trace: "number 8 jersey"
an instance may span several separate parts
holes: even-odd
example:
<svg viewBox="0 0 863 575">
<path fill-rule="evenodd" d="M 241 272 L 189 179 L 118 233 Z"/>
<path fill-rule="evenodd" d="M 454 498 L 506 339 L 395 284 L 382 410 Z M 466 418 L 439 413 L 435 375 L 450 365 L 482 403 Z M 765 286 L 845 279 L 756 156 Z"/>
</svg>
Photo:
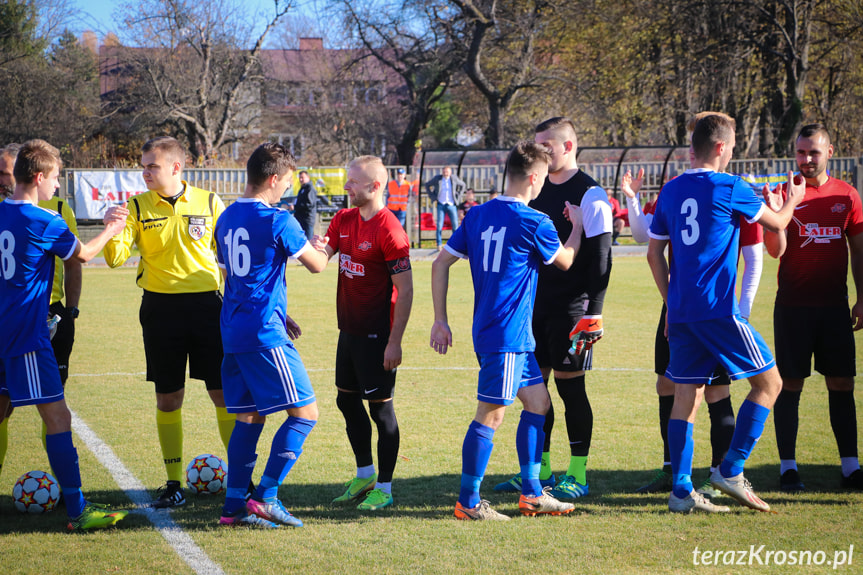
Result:
<svg viewBox="0 0 863 575">
<path fill-rule="evenodd" d="M 550 264 L 562 247 L 551 218 L 512 197 L 501 196 L 473 208 L 467 213 L 461 226 L 455 231 L 444 248 L 454 255 L 469 260 L 474 287 L 473 337 L 475 353 L 494 353 L 535 351 L 535 341 L 532 331 L 533 307 L 537 284 L 539 264 Z"/>
<path fill-rule="evenodd" d="M 691 322 L 730 316 L 739 313 L 735 290 L 737 270 L 740 220 L 741 214 L 750 224 L 758 221 L 766 207 L 750 185 L 737 176 L 705 169 L 691 169 L 666 184 L 658 198 L 649 233 L 651 238 L 670 241 L 671 252 L 668 304 L 668 322 Z"/>
</svg>

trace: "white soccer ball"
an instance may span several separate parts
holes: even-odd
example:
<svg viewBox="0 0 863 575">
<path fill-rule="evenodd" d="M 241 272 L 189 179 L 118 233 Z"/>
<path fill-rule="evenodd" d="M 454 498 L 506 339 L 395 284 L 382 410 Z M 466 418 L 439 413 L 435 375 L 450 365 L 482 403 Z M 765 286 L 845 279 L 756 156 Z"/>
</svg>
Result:
<svg viewBox="0 0 863 575">
<path fill-rule="evenodd" d="M 199 494 L 216 494 L 225 490 L 227 483 L 227 466 L 226 462 L 217 456 L 210 454 L 203 454 L 194 458 L 188 465 L 186 471 L 186 477 L 188 488 Z"/>
<path fill-rule="evenodd" d="M 23 513 L 39 514 L 52 511 L 60 500 L 60 487 L 56 479 L 47 472 L 36 470 L 25 473 L 19 477 L 13 486 L 13 500 L 16 509 Z"/>
</svg>

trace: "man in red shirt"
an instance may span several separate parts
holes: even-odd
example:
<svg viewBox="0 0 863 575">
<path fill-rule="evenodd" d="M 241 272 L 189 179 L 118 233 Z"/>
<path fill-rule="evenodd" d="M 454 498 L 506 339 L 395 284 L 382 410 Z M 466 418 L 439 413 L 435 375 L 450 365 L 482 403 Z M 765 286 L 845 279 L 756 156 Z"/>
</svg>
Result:
<svg viewBox="0 0 863 575">
<path fill-rule="evenodd" d="M 822 124 L 810 124 L 802 128 L 796 143 L 796 159 L 806 186 L 805 198 L 796 209 L 793 222 L 784 233 L 765 233 L 765 244 L 772 257 L 781 258 L 778 274 L 778 288 L 774 313 L 774 328 L 777 365 L 783 380 L 783 388 L 775 404 L 774 419 L 780 462 L 780 486 L 783 491 L 802 491 L 804 487 L 797 469 L 795 449 L 798 426 L 798 406 L 805 379 L 810 375 L 811 357 L 815 356 L 815 369 L 824 376 L 828 390 L 830 418 L 841 461 L 843 488 L 863 489 L 863 475 L 858 462 L 856 412 L 853 391 L 856 372 L 854 332 L 863 326 L 863 213 L 858 192 L 850 185 L 827 175 L 827 163 L 833 153 L 829 134 Z M 849 247 L 852 274 L 855 280 L 856 300 L 849 313 L 847 282 Z"/>
<path fill-rule="evenodd" d="M 330 223 L 326 238 L 315 237 L 314 248 L 325 250 L 330 257 L 339 251 L 339 273 L 337 289 L 337 316 L 340 333 L 336 361 L 337 406 L 345 417 L 347 434 L 357 463 L 357 476 L 346 483 L 348 489 L 334 503 L 360 502 L 358 510 L 376 510 L 392 505 L 391 483 L 399 448 L 399 430 L 392 402 L 397 368 L 402 362 L 401 340 L 410 314 L 413 290 L 408 237 L 395 215 L 383 205 L 388 174 L 381 160 L 373 156 L 360 156 L 350 163 L 344 188 L 354 208 L 339 211 Z M 377 474 L 372 460 L 370 415 L 378 428 L 377 452 L 379 469 Z M 369 402 L 369 414 L 365 410 L 363 399 Z"/>
</svg>

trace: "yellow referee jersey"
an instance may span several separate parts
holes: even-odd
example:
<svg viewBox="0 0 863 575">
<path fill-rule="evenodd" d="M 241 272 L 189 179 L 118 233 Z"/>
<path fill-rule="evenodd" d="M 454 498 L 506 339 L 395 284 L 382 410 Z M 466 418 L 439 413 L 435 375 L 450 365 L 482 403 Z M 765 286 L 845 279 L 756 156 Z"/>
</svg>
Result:
<svg viewBox="0 0 863 575">
<path fill-rule="evenodd" d="M 59 213 L 73 233 L 78 236 L 77 224 L 74 213 L 68 203 L 55 196 L 48 200 L 38 202 L 38 206 Z M 55 257 L 55 268 L 53 285 L 50 303 L 53 304 L 62 300 L 64 296 L 64 262 L 59 257 Z"/>
<path fill-rule="evenodd" d="M 221 274 L 216 262 L 214 230 L 216 221 L 224 209 L 223 201 L 214 193 L 190 186 L 184 181 L 185 192 L 173 205 L 154 191 L 135 196 L 128 202 L 129 214 L 124 231 L 108 241 L 104 249 L 105 262 L 112 268 L 122 265 L 130 256 L 132 245 L 136 243 L 141 255 L 136 282 L 140 288 L 157 293 L 198 293 L 219 290 Z"/>
</svg>

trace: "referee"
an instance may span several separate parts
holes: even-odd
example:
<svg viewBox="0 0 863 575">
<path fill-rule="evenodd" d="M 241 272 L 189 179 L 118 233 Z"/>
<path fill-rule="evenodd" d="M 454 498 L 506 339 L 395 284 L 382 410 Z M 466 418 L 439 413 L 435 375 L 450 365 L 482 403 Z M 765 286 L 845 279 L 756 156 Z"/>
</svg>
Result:
<svg viewBox="0 0 863 575">
<path fill-rule="evenodd" d="M 181 179 L 187 152 L 176 139 L 162 136 L 151 139 L 142 146 L 143 177 L 149 192 L 134 197 L 128 204 L 129 214 L 124 232 L 109 241 L 104 250 L 106 262 L 110 267 L 120 266 L 129 258 L 133 244 L 137 244 L 140 254 L 136 282 L 144 290 L 139 315 L 142 328 L 147 367 L 147 380 L 155 383 L 157 429 L 167 474 L 167 484 L 159 489 L 153 508 L 168 508 L 185 504 L 185 498 L 181 483 L 183 476 L 183 436 L 181 411 L 184 395 L 186 363 L 188 359 L 190 377 L 203 380 L 216 409 L 219 431 L 226 450 L 234 424 L 234 416 L 227 413 L 223 397 L 220 370 L 223 355 L 219 320 L 222 302 L 219 290 L 221 275 L 216 262 L 214 234 L 215 223 L 224 209 L 222 200 L 214 193 L 192 187 Z M 110 218 L 113 208 L 109 208 L 105 217 Z"/>
</svg>

